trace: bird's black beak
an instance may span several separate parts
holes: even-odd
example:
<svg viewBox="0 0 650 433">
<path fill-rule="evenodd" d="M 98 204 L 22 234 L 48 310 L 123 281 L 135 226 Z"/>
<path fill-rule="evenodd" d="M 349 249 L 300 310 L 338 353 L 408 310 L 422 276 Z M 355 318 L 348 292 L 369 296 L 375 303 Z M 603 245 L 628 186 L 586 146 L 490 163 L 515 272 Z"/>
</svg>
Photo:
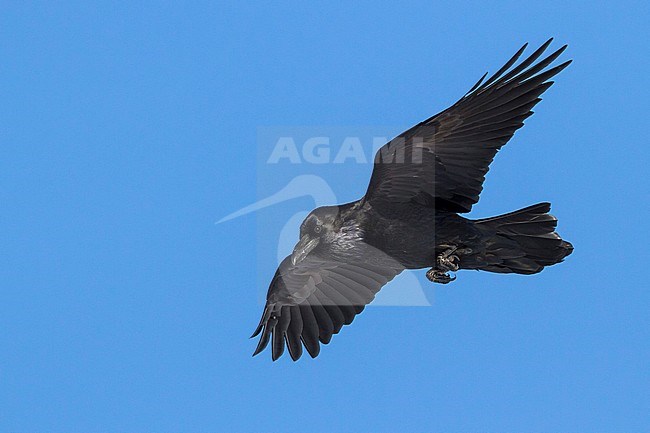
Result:
<svg viewBox="0 0 650 433">
<path fill-rule="evenodd" d="M 294 266 L 303 260 L 318 244 L 320 240 L 319 238 L 310 239 L 309 236 L 305 235 L 300 240 L 293 250 L 291 257 L 291 261 Z"/>
</svg>

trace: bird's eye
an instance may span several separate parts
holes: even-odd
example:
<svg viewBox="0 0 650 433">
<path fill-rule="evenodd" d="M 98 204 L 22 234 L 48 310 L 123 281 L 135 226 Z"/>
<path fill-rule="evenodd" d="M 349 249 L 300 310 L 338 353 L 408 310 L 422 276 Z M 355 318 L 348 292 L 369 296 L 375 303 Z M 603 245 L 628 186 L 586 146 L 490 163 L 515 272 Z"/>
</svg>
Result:
<svg viewBox="0 0 650 433">
<path fill-rule="evenodd" d="M 316 233 L 320 233 L 321 231 L 321 226 L 315 226 L 314 228 L 314 232 Z"/>
</svg>

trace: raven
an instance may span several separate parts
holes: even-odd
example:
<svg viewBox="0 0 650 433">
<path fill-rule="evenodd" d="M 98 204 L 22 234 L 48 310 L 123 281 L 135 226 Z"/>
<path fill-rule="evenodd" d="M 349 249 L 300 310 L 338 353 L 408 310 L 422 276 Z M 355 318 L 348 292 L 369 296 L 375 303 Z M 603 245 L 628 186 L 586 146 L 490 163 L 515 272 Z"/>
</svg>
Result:
<svg viewBox="0 0 650 433">
<path fill-rule="evenodd" d="M 279 359 L 286 346 L 293 361 L 300 359 L 304 347 L 312 358 L 319 354 L 321 343 L 325 344 L 369 304 L 380 289 L 403 270 L 427 268 L 426 277 L 433 282 L 445 284 L 456 278 L 449 274 L 463 268 L 500 273 L 534 274 L 549 266 L 560 262 L 573 251 L 573 246 L 554 231 L 558 220 L 550 214 L 550 203 L 541 203 L 503 215 L 485 219 L 471 220 L 457 214 L 469 212 L 478 199 L 489 165 L 497 152 L 523 124 L 540 97 L 553 83 L 550 79 L 569 65 L 571 60 L 547 69 L 566 49 L 566 45 L 538 61 L 550 44 L 552 38 L 514 67 L 526 48 L 527 43 L 500 69 L 489 78 L 485 75 L 457 102 L 449 108 L 411 128 L 386 144 L 377 152 L 369 185 L 364 197 L 351 203 L 317 208 L 308 215 L 300 227 L 300 238 L 291 255 L 282 261 L 271 282 L 261 320 L 251 339 L 261 334 L 254 356 L 271 344 L 273 360 Z"/>
</svg>

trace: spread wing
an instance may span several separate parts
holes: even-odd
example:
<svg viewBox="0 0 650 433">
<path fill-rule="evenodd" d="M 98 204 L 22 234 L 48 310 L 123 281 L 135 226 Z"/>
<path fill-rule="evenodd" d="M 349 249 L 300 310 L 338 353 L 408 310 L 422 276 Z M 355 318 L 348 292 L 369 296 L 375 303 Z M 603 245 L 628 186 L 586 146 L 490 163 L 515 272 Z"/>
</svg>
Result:
<svg viewBox="0 0 650 433">
<path fill-rule="evenodd" d="M 330 261 L 311 255 L 294 267 L 289 257 L 285 258 L 280 265 L 270 285 L 262 318 L 252 337 L 262 334 L 253 356 L 264 350 L 271 340 L 272 350 L 272 358 L 275 362 L 283 353 L 285 344 L 293 361 L 301 358 L 303 345 L 313 359 L 321 352 L 319 343 L 328 344 L 333 334 L 337 334 L 343 326 L 351 323 L 356 315 L 362 312 L 366 305 L 371 302 L 380 289 L 403 270 L 402 266 L 395 261 L 386 257 L 382 264 L 365 262 L 340 262 Z"/>
<path fill-rule="evenodd" d="M 487 74 L 462 98 L 451 107 L 417 125 L 389 142 L 380 149 L 375 158 L 373 172 L 365 199 L 375 207 L 392 206 L 411 201 L 453 212 L 469 212 L 478 199 L 489 166 L 498 150 L 507 143 L 526 118 L 533 114 L 532 109 L 540 100 L 540 95 L 554 83 L 548 80 L 569 65 L 570 60 L 552 68 L 546 69 L 565 49 L 566 45 L 541 60 L 537 61 L 552 42 L 552 38 L 519 64 L 513 67 L 526 48 L 527 43 L 500 69 L 483 83 Z"/>
</svg>

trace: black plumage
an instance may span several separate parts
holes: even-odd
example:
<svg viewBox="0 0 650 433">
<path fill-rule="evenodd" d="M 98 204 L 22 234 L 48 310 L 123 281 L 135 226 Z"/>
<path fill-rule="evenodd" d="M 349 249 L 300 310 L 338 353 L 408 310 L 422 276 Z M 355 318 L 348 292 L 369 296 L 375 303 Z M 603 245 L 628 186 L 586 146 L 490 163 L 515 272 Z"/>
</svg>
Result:
<svg viewBox="0 0 650 433">
<path fill-rule="evenodd" d="M 426 275 L 432 282 L 447 283 L 454 279 L 449 273 L 463 268 L 502 273 L 533 274 L 561 261 L 572 252 L 573 247 L 555 232 L 557 219 L 549 214 L 550 203 L 542 203 L 500 216 L 477 220 L 466 219 L 457 214 L 468 212 L 478 200 L 489 165 L 497 152 L 532 113 L 532 108 L 541 100 L 539 96 L 552 85 L 551 78 L 569 65 L 570 61 L 545 69 L 565 51 L 566 45 L 538 61 L 550 44 L 549 40 L 528 57 L 515 66 L 525 49 L 526 44 L 498 71 L 488 79 L 486 74 L 454 105 L 408 130 L 382 147 L 377 153 L 368 189 L 364 197 L 352 203 L 316 208 L 303 222 L 300 229 L 300 240 L 291 255 L 282 261 L 270 285 L 262 318 L 253 336 L 261 335 L 254 356 L 271 343 L 273 361 L 281 356 L 286 346 L 292 359 L 301 358 L 303 346 L 313 358 L 319 354 L 321 343 L 325 344 L 369 304 L 381 288 L 404 269 L 430 268 Z"/>
</svg>

